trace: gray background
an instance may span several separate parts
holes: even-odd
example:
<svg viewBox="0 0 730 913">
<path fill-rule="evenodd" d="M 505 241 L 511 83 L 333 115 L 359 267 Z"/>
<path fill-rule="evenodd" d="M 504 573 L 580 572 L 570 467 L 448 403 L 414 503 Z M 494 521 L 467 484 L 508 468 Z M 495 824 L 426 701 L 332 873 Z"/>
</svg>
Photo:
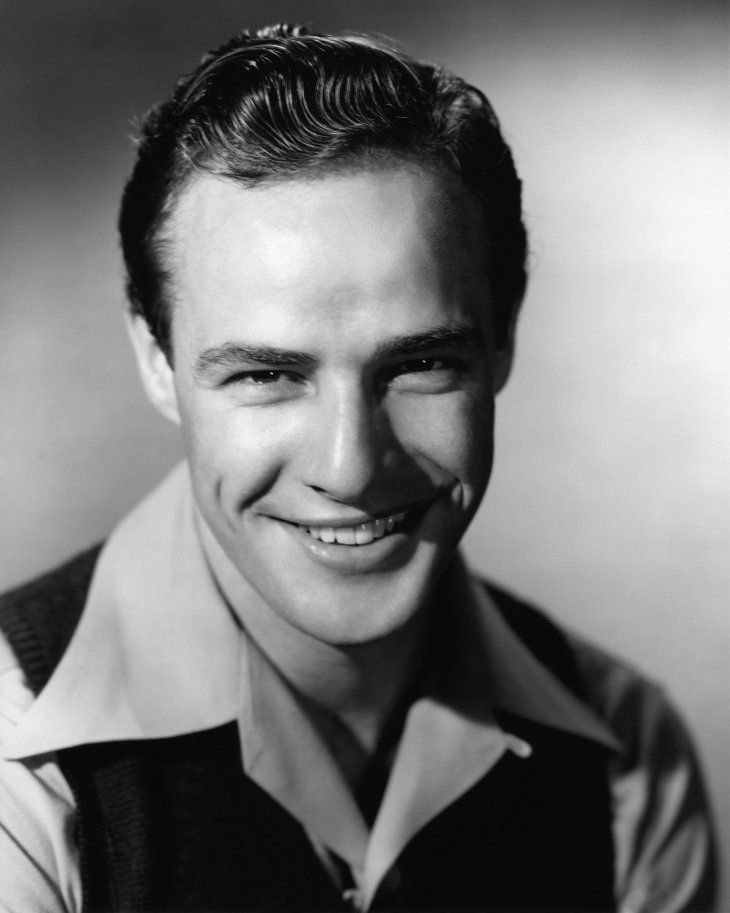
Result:
<svg viewBox="0 0 730 913">
<path fill-rule="evenodd" d="M 114 224 L 120 187 L 131 160 L 131 120 L 170 88 L 172 77 L 239 26 L 298 19 L 331 30 L 350 28 L 390 34 L 416 53 L 445 63 L 487 90 L 501 117 L 526 183 L 526 214 L 532 234 L 532 279 L 522 322 L 515 373 L 499 404 L 497 464 L 492 485 L 466 545 L 472 563 L 668 684 L 699 740 L 726 843 L 730 832 L 730 737 L 728 724 L 730 632 L 730 323 L 727 236 L 727 7 L 698 0 L 519 0 L 242 2 L 203 0 L 28 2 L 0 3 L 0 587 L 9 586 L 105 535 L 115 520 L 178 458 L 179 441 L 145 403 L 122 334 L 122 291 Z"/>
</svg>

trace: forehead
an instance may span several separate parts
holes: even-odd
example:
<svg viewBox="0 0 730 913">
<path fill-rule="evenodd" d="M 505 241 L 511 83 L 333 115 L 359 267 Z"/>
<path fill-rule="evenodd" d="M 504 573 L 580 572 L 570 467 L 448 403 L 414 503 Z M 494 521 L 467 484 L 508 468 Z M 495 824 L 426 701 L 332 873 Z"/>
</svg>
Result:
<svg viewBox="0 0 730 913">
<path fill-rule="evenodd" d="M 259 325 L 265 317 L 271 327 L 316 319 L 320 326 L 337 330 L 342 324 L 371 318 L 406 332 L 419 315 L 436 317 L 453 302 L 456 309 L 468 299 L 484 294 L 485 242 L 479 206 L 454 175 L 412 166 L 347 171 L 304 179 L 285 179 L 248 189 L 228 180 L 206 175 L 196 178 L 179 200 L 168 227 L 173 310 L 173 334 L 209 336 L 211 332 L 239 332 L 242 320 Z"/>
</svg>

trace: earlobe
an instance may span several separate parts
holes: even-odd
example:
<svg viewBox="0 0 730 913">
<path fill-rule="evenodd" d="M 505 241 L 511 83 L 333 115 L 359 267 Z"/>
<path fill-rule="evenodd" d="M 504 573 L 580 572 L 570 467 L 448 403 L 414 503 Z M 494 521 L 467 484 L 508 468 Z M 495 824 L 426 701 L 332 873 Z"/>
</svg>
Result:
<svg viewBox="0 0 730 913">
<path fill-rule="evenodd" d="M 176 424 L 180 424 L 180 419 L 173 370 L 143 317 L 136 315 L 128 315 L 126 319 L 128 329 L 141 379 L 149 400 L 164 417 Z"/>
<path fill-rule="evenodd" d="M 505 385 L 509 377 L 512 364 L 514 350 L 512 344 L 502 349 L 498 350 L 495 354 L 494 383 L 494 394 L 499 393 Z"/>
</svg>

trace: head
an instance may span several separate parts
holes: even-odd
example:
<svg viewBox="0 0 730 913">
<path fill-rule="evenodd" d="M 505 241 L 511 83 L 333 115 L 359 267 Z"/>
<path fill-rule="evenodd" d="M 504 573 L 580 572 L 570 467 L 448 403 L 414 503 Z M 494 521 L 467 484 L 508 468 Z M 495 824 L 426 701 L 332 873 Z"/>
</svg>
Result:
<svg viewBox="0 0 730 913">
<path fill-rule="evenodd" d="M 149 112 L 141 134 L 135 167 L 123 193 L 119 224 L 127 275 L 127 294 L 133 312 L 143 316 L 165 355 L 172 361 L 171 330 L 174 294 L 167 248 L 169 219 L 186 187 L 202 174 L 217 175 L 245 187 L 403 161 L 429 167 L 440 166 L 457 175 L 480 207 L 485 224 L 483 259 L 490 276 L 491 315 L 499 348 L 508 349 L 526 284 L 526 236 L 521 213 L 521 187 L 509 148 L 503 139 L 496 116 L 484 93 L 445 70 L 359 38 L 310 35 L 301 27 L 278 26 L 261 30 L 252 38 L 246 31 L 203 58 L 198 68 L 178 82 L 170 98 Z"/>
<path fill-rule="evenodd" d="M 148 118 L 122 204 L 120 227 L 127 270 L 134 340 L 147 390 L 160 411 L 181 424 L 197 501 L 206 522 L 257 598 L 278 618 L 317 639 L 340 644 L 375 641 L 400 629 L 423 608 L 483 495 L 491 469 L 493 398 L 508 374 L 515 320 L 525 287 L 525 234 L 521 218 L 519 180 L 493 111 L 480 92 L 447 72 L 359 39 L 308 35 L 300 28 L 279 27 L 236 38 L 212 54 Z"/>
</svg>

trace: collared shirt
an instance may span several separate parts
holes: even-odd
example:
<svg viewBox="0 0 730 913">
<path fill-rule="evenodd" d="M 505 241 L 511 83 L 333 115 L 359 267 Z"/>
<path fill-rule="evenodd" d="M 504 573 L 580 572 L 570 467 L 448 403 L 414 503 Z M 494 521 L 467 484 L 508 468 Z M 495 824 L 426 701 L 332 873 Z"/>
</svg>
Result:
<svg viewBox="0 0 730 913">
<path fill-rule="evenodd" d="M 123 521 L 110 538 L 99 559 L 83 615 L 69 647 L 45 690 L 34 700 L 6 643 L 0 644 L 0 871 L 13 875 L 0 889 L 0 910 L 10 913 L 80 911 L 81 895 L 77 851 L 73 841 L 74 801 L 54 759 L 56 750 L 84 743 L 175 736 L 238 721 L 244 771 L 301 822 L 333 879 L 339 876 L 329 857 L 332 850 L 351 867 L 356 905 L 367 910 L 382 879 L 415 833 L 486 774 L 507 750 L 529 763 L 530 745 L 498 726 L 492 710 L 499 709 L 600 742 L 614 751 L 612 770 L 617 856 L 617 893 L 623 913 L 666 913 L 692 909 L 692 899 L 710 875 L 711 831 L 703 806 L 702 786 L 687 735 L 661 690 L 593 647 L 574 640 L 591 696 L 590 706 L 576 699 L 528 652 L 457 561 L 448 586 L 461 623 L 451 654 L 443 657 L 436 682 L 410 706 L 377 818 L 369 828 L 332 753 L 303 702 L 245 632 L 245 605 L 237 604 L 236 573 L 212 539 L 203 549 L 186 469 L 183 465 Z M 470 681 L 469 689 L 455 688 L 457 666 L 459 682 Z"/>
</svg>

